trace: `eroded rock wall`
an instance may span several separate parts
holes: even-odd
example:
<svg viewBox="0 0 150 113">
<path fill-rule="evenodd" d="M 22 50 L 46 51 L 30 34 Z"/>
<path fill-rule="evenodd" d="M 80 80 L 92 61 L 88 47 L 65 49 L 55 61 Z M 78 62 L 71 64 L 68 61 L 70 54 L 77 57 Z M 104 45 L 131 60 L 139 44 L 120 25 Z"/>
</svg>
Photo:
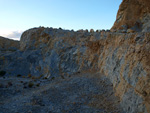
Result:
<svg viewBox="0 0 150 113">
<path fill-rule="evenodd" d="M 0 70 L 6 71 L 6 75 L 13 76 L 20 74 L 25 76 L 29 75 L 36 76 L 41 76 L 49 78 L 49 77 L 70 76 L 75 73 L 87 70 L 94 70 L 99 71 L 105 75 L 110 79 L 113 84 L 114 89 L 115 93 L 120 99 L 121 105 L 123 106 L 125 113 L 136 113 L 140 112 L 149 113 L 150 111 L 150 45 L 150 25 L 150 6 L 148 0 L 124 0 L 120 6 L 115 23 L 111 30 L 115 32 L 108 32 L 102 31 L 94 32 L 92 29 L 91 32 L 81 30 L 77 32 L 67 30 L 47 28 L 40 27 L 31 29 L 24 32 L 21 38 L 20 45 L 20 50 L 18 50 L 19 46 L 19 42 L 12 41 L 4 38 L 0 37 Z M 122 33 L 117 32 L 117 30 L 121 30 Z"/>
<path fill-rule="evenodd" d="M 98 51 L 98 47 L 97 49 L 96 47 L 94 51 L 88 51 L 88 46 L 93 47 L 91 41 L 95 41 L 100 39 L 101 37 L 101 33 L 96 32 L 98 33 L 92 32 L 92 33 L 85 31 L 80 31 L 76 32 L 72 31 L 59 29 L 45 28 L 34 28 L 24 32 L 21 38 L 20 45 L 20 51 L 15 52 L 10 54 L 7 54 L 0 58 L 4 61 L 2 67 L 1 65 L 1 70 L 6 70 L 9 74 L 10 75 L 16 75 L 20 74 L 26 76 L 30 74 L 30 75 L 35 76 L 54 77 L 61 76 L 68 76 L 74 73 L 75 73 L 79 72 L 83 70 L 87 70 L 98 69 L 97 62 L 99 54 Z M 95 42 L 94 46 L 97 43 Z"/>
<path fill-rule="evenodd" d="M 149 46 L 150 40 L 150 35 L 149 33 L 143 34 L 144 33 L 126 34 L 119 34 L 115 33 L 117 34 L 109 34 L 107 38 L 107 39 L 102 42 L 100 41 L 104 48 L 101 51 L 101 53 L 99 57 L 99 63 L 98 63 L 100 71 L 110 78 L 113 84 L 115 92 L 116 92 L 116 96 L 119 96 L 123 107 L 125 111 L 130 113 L 145 112 L 150 112 L 150 70 L 149 58 L 150 48 L 150 44 Z"/>
<path fill-rule="evenodd" d="M 129 113 L 146 112 L 144 113 L 150 112 L 150 67 L 149 63 L 150 39 L 150 33 L 115 33 L 102 31 L 100 32 L 94 32 L 80 31 L 76 32 L 67 30 L 47 28 L 34 28 L 24 32 L 21 38 L 20 45 L 20 51 L 16 51 L 12 53 L 1 55 L 0 60 L 1 62 L 0 69 L 6 71 L 8 75 L 15 75 L 19 74 L 27 76 L 27 75 L 38 76 L 51 77 L 55 77 L 64 76 L 62 77 L 70 76 L 75 73 L 81 72 L 87 70 L 94 70 L 99 71 L 105 75 L 110 79 L 112 83 L 117 96 L 118 96 L 123 107 L 125 112 Z"/>
<path fill-rule="evenodd" d="M 116 20 L 111 30 L 113 31 L 116 30 L 122 30 L 133 29 L 131 30 L 138 32 L 136 31 L 141 32 L 139 31 L 146 32 L 150 32 L 150 18 L 149 20 L 150 16 L 150 1 L 148 0 L 123 0 L 123 1 L 120 6 L 117 14 Z"/>
</svg>

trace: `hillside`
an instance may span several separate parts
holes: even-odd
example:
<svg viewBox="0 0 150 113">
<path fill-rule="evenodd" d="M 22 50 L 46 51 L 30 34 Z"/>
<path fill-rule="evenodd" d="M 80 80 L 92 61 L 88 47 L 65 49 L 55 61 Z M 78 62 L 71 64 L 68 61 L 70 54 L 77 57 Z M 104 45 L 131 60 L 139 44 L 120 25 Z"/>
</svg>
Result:
<svg viewBox="0 0 150 113">
<path fill-rule="evenodd" d="M 6 38 L 0 36 L 0 52 L 3 51 L 14 51 L 20 48 L 19 41 L 16 41 Z"/>
</svg>

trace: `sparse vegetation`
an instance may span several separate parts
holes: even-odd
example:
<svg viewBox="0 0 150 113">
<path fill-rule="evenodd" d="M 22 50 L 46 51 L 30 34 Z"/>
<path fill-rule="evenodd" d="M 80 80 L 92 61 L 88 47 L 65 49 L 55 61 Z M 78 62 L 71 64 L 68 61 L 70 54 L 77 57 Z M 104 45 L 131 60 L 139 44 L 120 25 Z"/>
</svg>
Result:
<svg viewBox="0 0 150 113">
<path fill-rule="evenodd" d="M 63 75 L 60 76 L 62 77 L 60 78 L 65 79 Z"/>
<path fill-rule="evenodd" d="M 30 74 L 28 74 L 28 77 L 31 78 L 33 76 Z"/>
<path fill-rule="evenodd" d="M 12 86 L 13 85 L 12 82 L 8 82 L 8 86 Z"/>
<path fill-rule="evenodd" d="M 0 71 L 0 76 L 4 76 L 6 73 L 6 71 L 2 71 L 4 70 Z"/>
<path fill-rule="evenodd" d="M 24 87 L 24 89 L 28 87 L 24 86 L 23 89 Z"/>
<path fill-rule="evenodd" d="M 39 78 L 39 79 L 43 77 L 44 75 L 41 74 L 38 78 Z"/>
<path fill-rule="evenodd" d="M 47 79 L 47 77 L 44 77 L 44 79 Z"/>
<path fill-rule="evenodd" d="M 36 77 L 32 76 L 31 79 L 36 79 Z"/>
<path fill-rule="evenodd" d="M 34 79 L 39 79 L 44 75 L 40 75 L 39 77 L 32 76 L 31 79 L 36 80 Z"/>
<path fill-rule="evenodd" d="M 91 79 L 92 74 L 86 75 L 82 75 L 82 72 L 81 75 L 73 76 L 72 75 L 72 79 L 68 79 L 69 74 L 62 74 L 58 79 L 61 81 L 53 80 L 58 78 L 54 77 L 56 76 L 51 76 L 51 79 L 47 78 L 52 82 L 48 82 L 47 80 L 40 80 L 36 79 L 32 80 L 31 79 L 33 76 L 31 78 L 23 79 L 22 77 L 18 79 L 17 77 L 12 77 L 10 82 L 10 79 L 5 80 L 1 79 L 0 86 L 1 91 L 5 90 L 9 95 L 8 95 L 10 102 L 11 103 L 15 102 L 14 101 L 14 96 L 17 100 L 15 104 L 16 105 L 17 104 L 16 108 L 13 108 L 18 110 L 17 108 L 23 105 L 31 107 L 37 107 L 38 110 L 40 108 L 39 107 L 43 109 L 42 105 L 48 107 L 46 102 L 50 102 L 53 98 L 56 103 L 56 104 L 54 103 L 57 107 L 57 102 L 61 100 L 66 103 L 61 103 L 61 106 L 67 105 L 65 106 L 72 105 L 67 108 L 70 109 L 72 108 L 72 106 L 76 106 L 84 101 L 86 102 L 82 104 L 81 103 L 81 107 L 86 105 L 87 106 L 93 109 L 97 109 L 101 108 L 102 109 L 106 109 L 106 111 L 109 111 L 107 107 L 108 105 L 110 109 L 115 109 L 115 107 L 111 107 L 112 103 L 116 106 L 118 105 L 113 103 L 111 99 L 107 101 L 105 95 L 106 93 L 107 95 L 107 91 L 102 91 L 100 90 L 107 89 L 108 86 L 103 85 L 99 78 L 97 78 L 98 74 L 97 76 L 93 75 L 94 77 L 96 77 Z M 72 94 L 76 96 L 79 100 L 73 99 L 72 99 L 68 101 L 68 95 L 71 96 Z M 2 96 L 2 100 L 3 98 L 5 99 L 6 97 L 6 101 L 8 100 L 5 95 L 5 91 Z M 90 91 L 89 92 L 89 87 L 92 88 L 94 87 L 94 92 Z M 100 96 L 103 92 L 104 96 Z M 49 101 L 45 101 L 48 97 Z M 92 81 L 88 83 L 87 81 L 91 81 L 89 80 L 93 80 Z M 11 106 L 13 104 L 7 103 Z M 82 87 L 84 83 L 85 87 Z M 97 88 L 102 87 L 102 89 L 100 89 Z M 86 101 L 90 101 L 87 104 Z M 28 108 L 25 107 L 23 110 Z M 109 91 L 107 96 L 109 96 Z M 63 80 L 63 78 L 65 79 L 67 80 Z M 97 89 L 98 89 L 98 91 L 100 92 L 97 92 Z M 87 96 L 87 92 L 89 93 Z M 108 103 L 110 100 L 110 104 Z M 48 111 L 44 111 L 42 112 L 46 112 Z M 93 98 L 94 100 L 90 99 Z M 81 91 L 80 92 L 80 93 L 77 92 Z M 100 106 L 103 105 L 105 106 Z"/>
<path fill-rule="evenodd" d="M 54 80 L 55 78 L 56 77 L 52 77 L 51 80 Z"/>
<path fill-rule="evenodd" d="M 39 87 L 40 85 L 40 83 L 37 83 L 36 86 Z"/>
<path fill-rule="evenodd" d="M 21 77 L 21 74 L 18 74 L 17 77 Z"/>
<path fill-rule="evenodd" d="M 28 87 L 30 87 L 30 88 L 34 86 L 34 83 L 33 82 L 29 82 Z"/>
<path fill-rule="evenodd" d="M 27 78 L 24 76 L 22 76 L 22 78 Z"/>
<path fill-rule="evenodd" d="M 0 88 L 3 88 L 4 86 L 4 85 L 0 83 Z"/>
</svg>

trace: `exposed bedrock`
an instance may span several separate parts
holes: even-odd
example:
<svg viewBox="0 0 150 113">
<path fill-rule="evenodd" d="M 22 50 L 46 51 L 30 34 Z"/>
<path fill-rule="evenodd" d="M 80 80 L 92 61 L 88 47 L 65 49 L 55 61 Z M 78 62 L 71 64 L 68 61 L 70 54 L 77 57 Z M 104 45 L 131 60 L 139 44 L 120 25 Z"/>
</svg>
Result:
<svg viewBox="0 0 150 113">
<path fill-rule="evenodd" d="M 112 31 L 116 31 L 118 30 L 124 32 L 150 32 L 150 2 L 149 0 L 123 0 L 123 1 L 120 6 L 117 14 L 116 20 L 111 30 Z"/>
<path fill-rule="evenodd" d="M 125 111 L 130 113 L 145 112 L 150 112 L 150 64 L 149 66 L 150 60 L 149 56 L 150 46 L 150 33 L 115 33 L 102 31 L 100 32 L 93 32 L 81 31 L 77 32 L 59 29 L 45 28 L 34 28 L 24 32 L 21 38 L 20 45 L 20 50 L 15 51 L 0 55 L 0 69 L 7 71 L 6 75 L 10 75 L 11 76 L 19 74 L 26 76 L 29 75 L 35 76 L 39 76 L 43 75 L 45 77 L 71 76 L 72 74 L 80 72 L 86 70 L 98 70 L 109 78 L 113 84 L 114 89 L 116 96 L 120 97 L 121 103 Z"/>
<path fill-rule="evenodd" d="M 120 99 L 121 104 L 124 109 L 125 113 L 137 113 L 139 112 L 150 113 L 150 6 L 148 0 L 123 0 L 120 6 L 118 11 L 117 18 L 111 31 L 104 31 L 104 30 L 95 32 L 92 29 L 89 33 L 87 30 L 80 30 L 76 32 L 67 30 L 39 27 L 41 28 L 33 28 L 26 31 L 22 34 L 19 48 L 19 42 L 6 39 L 0 37 L 0 72 L 8 76 L 15 76 L 19 75 L 26 76 L 30 75 L 38 77 L 40 76 L 49 78 L 53 77 L 66 76 L 71 76 L 72 74 L 79 73 L 86 70 L 92 70 L 99 71 L 108 77 L 112 82 L 115 93 Z"/>
</svg>

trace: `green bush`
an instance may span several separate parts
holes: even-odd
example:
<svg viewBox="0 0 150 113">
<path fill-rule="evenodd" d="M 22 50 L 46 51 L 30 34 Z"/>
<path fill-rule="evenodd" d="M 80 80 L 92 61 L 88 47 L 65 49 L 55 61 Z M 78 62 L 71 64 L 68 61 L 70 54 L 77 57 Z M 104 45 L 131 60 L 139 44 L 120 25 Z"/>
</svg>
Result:
<svg viewBox="0 0 150 113">
<path fill-rule="evenodd" d="M 4 76 L 6 73 L 6 71 L 0 71 L 0 76 Z"/>
</svg>

